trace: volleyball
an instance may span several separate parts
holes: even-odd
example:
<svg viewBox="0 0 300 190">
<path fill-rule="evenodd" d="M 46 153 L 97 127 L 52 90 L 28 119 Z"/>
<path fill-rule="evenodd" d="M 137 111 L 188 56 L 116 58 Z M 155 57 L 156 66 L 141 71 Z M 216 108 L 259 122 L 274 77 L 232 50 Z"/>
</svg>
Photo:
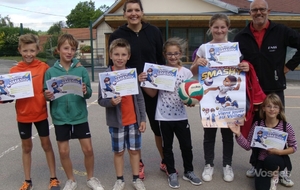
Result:
<svg viewBox="0 0 300 190">
<path fill-rule="evenodd" d="M 213 83 L 213 79 L 210 77 L 209 77 L 204 80 L 204 84 L 207 86 L 211 86 Z"/>
<path fill-rule="evenodd" d="M 179 96 L 182 102 L 187 105 L 192 106 L 198 103 L 203 98 L 204 92 L 203 87 L 199 82 L 198 80 L 192 79 L 188 79 L 181 83 L 178 90 Z"/>
</svg>

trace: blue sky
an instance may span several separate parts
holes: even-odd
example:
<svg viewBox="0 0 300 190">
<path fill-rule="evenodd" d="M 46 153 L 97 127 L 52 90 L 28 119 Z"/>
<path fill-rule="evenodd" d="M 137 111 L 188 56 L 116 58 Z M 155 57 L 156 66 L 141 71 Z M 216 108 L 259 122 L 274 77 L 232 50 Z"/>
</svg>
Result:
<svg viewBox="0 0 300 190">
<path fill-rule="evenodd" d="M 39 30 L 46 31 L 55 23 L 59 21 L 66 21 L 66 16 L 70 13 L 72 9 L 74 9 L 79 2 L 90 1 L 88 0 L 30 0 L 0 0 L 0 11 L 1 17 L 9 16 L 11 20 L 16 26 L 20 26 L 20 23 L 23 23 L 23 28 L 30 28 L 38 31 Z M 102 5 L 106 4 L 104 5 L 110 6 L 116 1 L 114 0 L 91 0 L 95 3 L 96 9 Z"/>
</svg>

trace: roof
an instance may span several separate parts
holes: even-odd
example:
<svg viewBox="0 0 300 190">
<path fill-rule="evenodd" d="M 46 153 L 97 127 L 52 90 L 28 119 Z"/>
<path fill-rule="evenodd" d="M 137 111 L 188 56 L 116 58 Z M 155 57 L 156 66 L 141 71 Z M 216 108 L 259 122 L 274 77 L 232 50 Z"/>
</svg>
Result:
<svg viewBox="0 0 300 190">
<path fill-rule="evenodd" d="M 39 43 L 40 51 L 43 51 L 43 47 L 44 45 L 47 41 L 50 36 L 51 38 L 51 35 L 42 35 L 38 36 L 39 38 Z"/>
<path fill-rule="evenodd" d="M 65 33 L 67 33 L 73 35 L 75 39 L 80 40 L 89 40 L 90 38 L 90 29 L 88 28 L 62 28 L 62 32 Z M 96 29 L 93 29 L 93 38 L 95 41 L 96 37 Z"/>
<path fill-rule="evenodd" d="M 299 0 L 267 0 L 269 7 L 271 10 L 270 15 L 270 19 L 276 22 L 280 22 L 282 21 L 286 24 L 291 21 L 290 27 L 299 27 L 299 21 L 300 11 Z M 225 10 L 226 14 L 231 15 L 242 22 L 249 19 L 249 10 L 250 4 L 252 0 L 196 0 L 198 1 L 205 2 L 214 6 Z M 206 16 L 210 16 L 216 12 L 207 12 L 195 14 L 192 14 L 188 12 L 175 15 L 171 13 L 167 14 L 162 11 L 166 8 L 164 7 L 158 7 L 163 13 L 157 13 L 153 14 L 150 12 L 146 14 L 146 20 L 159 27 L 165 24 L 166 19 L 170 20 L 177 16 L 181 17 L 178 19 L 182 24 L 180 18 L 184 17 L 183 20 L 189 16 L 194 17 L 188 20 L 192 22 L 183 22 L 187 25 L 194 21 L 205 20 Z M 117 15 L 115 12 L 122 7 L 126 0 L 116 0 L 112 6 L 102 15 L 93 23 L 92 27 L 96 29 L 100 24 L 104 22 L 112 28 L 116 28 L 125 22 L 123 14 L 118 13 Z M 150 0 L 143 0 L 146 1 L 152 1 Z M 180 16 L 185 15 L 187 16 Z"/>
<path fill-rule="evenodd" d="M 300 14 L 300 11 L 299 0 L 267 0 L 270 10 L 271 8 L 271 14 L 272 12 L 291 13 Z M 219 0 L 222 2 L 230 4 L 240 8 L 240 9 L 244 9 L 249 10 L 250 5 L 251 1 L 247 0 Z M 209 0 L 212 2 L 216 2 L 216 0 Z"/>
</svg>

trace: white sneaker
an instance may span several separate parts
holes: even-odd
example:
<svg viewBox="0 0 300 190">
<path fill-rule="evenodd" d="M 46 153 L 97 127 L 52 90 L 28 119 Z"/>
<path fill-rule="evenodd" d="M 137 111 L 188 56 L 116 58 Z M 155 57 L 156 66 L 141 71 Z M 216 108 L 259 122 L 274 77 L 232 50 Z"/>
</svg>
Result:
<svg viewBox="0 0 300 190">
<path fill-rule="evenodd" d="M 287 187 L 291 187 L 295 184 L 294 183 L 290 178 L 290 175 L 286 168 L 285 169 L 285 170 L 280 172 L 279 181 L 282 185 Z"/>
<path fill-rule="evenodd" d="M 248 177 L 253 178 L 255 175 L 255 168 L 253 165 L 251 168 L 247 170 L 246 175 Z"/>
<path fill-rule="evenodd" d="M 77 187 L 77 182 L 72 180 L 67 180 L 64 188 L 62 189 L 65 190 L 75 190 Z"/>
<path fill-rule="evenodd" d="M 223 175 L 224 175 L 223 177 L 224 181 L 229 182 L 233 181 L 234 178 L 234 174 L 231 166 L 227 165 L 225 166 L 227 167 L 223 167 Z"/>
<path fill-rule="evenodd" d="M 276 175 L 275 173 L 271 179 L 270 190 L 276 190 L 277 189 L 277 185 L 279 180 L 278 172 Z"/>
<path fill-rule="evenodd" d="M 133 185 L 136 190 L 146 190 L 145 186 L 144 185 L 144 184 L 141 179 L 137 178 L 139 179 L 135 179 L 137 180 L 133 182 Z"/>
<path fill-rule="evenodd" d="M 97 178 L 94 177 L 90 178 L 87 182 L 87 186 L 93 190 L 104 190 L 104 189 L 100 182 Z"/>
<path fill-rule="evenodd" d="M 204 170 L 202 174 L 202 179 L 207 182 L 212 180 L 212 176 L 214 171 L 214 167 L 210 167 L 212 166 L 210 164 L 206 164 L 208 165 L 205 165 Z"/>
<path fill-rule="evenodd" d="M 114 185 L 113 190 L 123 190 L 125 186 L 125 185 L 124 181 L 123 181 L 119 179 L 119 180 L 116 181 Z"/>
</svg>

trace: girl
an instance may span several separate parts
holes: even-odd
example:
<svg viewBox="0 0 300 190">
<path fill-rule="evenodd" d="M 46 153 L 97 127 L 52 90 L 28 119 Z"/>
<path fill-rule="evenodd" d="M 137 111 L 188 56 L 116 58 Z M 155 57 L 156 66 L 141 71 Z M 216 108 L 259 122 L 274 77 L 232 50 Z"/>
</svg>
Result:
<svg viewBox="0 0 300 190">
<path fill-rule="evenodd" d="M 279 150 L 275 148 L 266 149 L 257 149 L 257 160 L 255 168 L 256 172 L 255 186 L 257 190 L 275 190 L 279 179 L 278 172 L 283 177 L 285 173 L 284 169 L 286 168 L 290 173 L 292 165 L 288 155 L 296 152 L 297 148 L 297 142 L 295 137 L 295 133 L 290 123 L 286 122 L 283 105 L 279 96 L 274 93 L 270 93 L 265 99 L 261 106 L 260 113 L 260 117 L 262 120 L 254 122 L 247 139 L 241 134 L 239 124 L 229 127 L 236 136 L 237 143 L 242 147 L 247 150 L 251 150 L 250 144 L 252 139 L 255 126 L 262 126 L 278 130 L 288 132 L 287 147 L 283 150 Z M 269 175 L 262 175 L 267 173 Z"/>
<path fill-rule="evenodd" d="M 216 134 L 217 128 L 204 128 L 204 139 L 203 143 L 204 149 L 205 167 L 201 178 L 205 181 L 211 181 L 214 169 L 214 151 Z M 233 148 L 233 135 L 229 128 L 222 128 L 221 130 L 223 146 L 223 179 L 228 182 L 232 182 L 234 178 L 234 174 L 231 166 L 232 162 Z M 211 17 L 209 23 L 209 27 L 208 34 L 212 33 L 213 40 L 207 43 L 224 43 L 228 42 L 227 40 L 228 30 L 229 32 L 230 21 L 228 17 L 224 14 L 216 14 Z M 203 44 L 199 47 L 196 58 L 193 64 L 190 69 L 194 75 L 198 75 L 198 66 L 207 66 L 208 62 L 205 56 L 205 44 Z M 249 66 L 247 62 L 243 62 L 239 64 L 238 63 L 238 67 L 244 71 L 249 71 Z"/>
<path fill-rule="evenodd" d="M 182 153 L 184 169 L 183 179 L 189 181 L 194 185 L 199 185 L 203 182 L 193 173 L 193 163 L 192 165 L 193 158 L 191 136 L 190 129 L 184 104 L 181 101 L 179 97 L 178 90 L 179 86 L 184 80 L 192 78 L 192 72 L 181 65 L 181 58 L 186 48 L 186 43 L 184 40 L 177 38 L 171 38 L 166 41 L 163 47 L 163 54 L 167 61 L 167 66 L 179 68 L 174 91 L 172 92 L 161 90 L 158 91 L 158 101 L 156 109 L 155 119 L 160 122 L 160 129 L 163 141 L 163 154 L 165 163 L 167 167 L 168 180 L 170 188 L 179 188 L 178 176 L 175 167 L 173 152 L 172 150 L 174 135 L 175 134 L 178 139 Z M 157 89 L 143 88 L 149 96 L 155 96 L 157 93 Z M 139 81 L 142 82 L 147 79 L 147 73 L 144 72 L 139 75 Z"/>
<path fill-rule="evenodd" d="M 45 75 L 45 80 L 44 84 L 45 96 L 47 100 L 52 100 L 55 94 L 47 89 L 46 81 L 54 77 L 65 75 L 73 75 L 82 77 L 83 86 L 82 84 L 83 97 L 73 94 L 69 94 L 61 97 L 50 102 L 50 111 L 55 130 L 56 137 L 62 166 L 68 179 L 63 190 L 76 190 L 77 184 L 74 177 L 72 163 L 70 157 L 70 153 L 69 140 L 78 138 L 84 155 L 84 161 L 87 173 L 87 186 L 94 190 L 103 190 L 102 186 L 97 178 L 93 177 L 94 167 L 94 157 L 88 121 L 88 114 L 86 100 L 90 98 L 92 94 L 92 91 L 89 78 L 88 73 L 84 67 L 76 65 L 79 61 L 73 58 L 78 47 L 78 42 L 71 34 L 64 34 L 58 39 L 57 50 L 59 52 L 60 58 L 54 65 L 54 66 L 48 69 Z"/>
<path fill-rule="evenodd" d="M 127 40 L 130 44 L 131 48 L 131 54 L 130 58 L 126 64 L 126 66 L 132 68 L 136 68 L 139 75 L 143 70 L 145 62 L 160 64 L 165 64 L 162 53 L 163 40 L 162 35 L 160 31 L 157 27 L 143 21 L 144 12 L 142 4 L 140 0 L 128 0 L 124 3 L 123 10 L 124 17 L 127 21 L 127 23 L 121 26 L 113 32 L 110 36 L 109 41 L 109 45 L 114 40 L 118 38 L 123 38 Z M 166 167 L 163 160 L 162 143 L 161 136 L 158 123 L 155 119 L 155 112 L 157 101 L 157 96 L 153 97 L 149 96 L 143 91 L 147 114 L 151 128 L 154 134 L 156 146 L 159 152 L 161 158 L 160 169 L 165 172 L 166 171 Z M 145 179 L 144 168 L 144 164 L 141 158 L 140 163 L 140 170 L 139 174 L 141 179 Z M 113 65 L 111 59 L 109 65 Z M 142 153 L 139 151 L 140 155 Z"/>
</svg>

